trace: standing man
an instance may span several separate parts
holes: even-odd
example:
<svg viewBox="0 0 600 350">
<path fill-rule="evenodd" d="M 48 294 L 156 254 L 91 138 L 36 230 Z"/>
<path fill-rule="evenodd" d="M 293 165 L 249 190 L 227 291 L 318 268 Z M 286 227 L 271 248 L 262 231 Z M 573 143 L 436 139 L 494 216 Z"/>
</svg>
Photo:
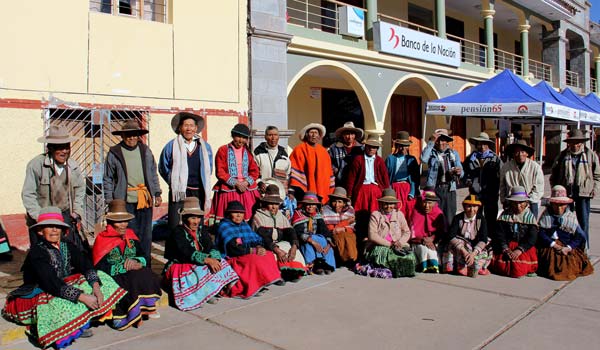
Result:
<svg viewBox="0 0 600 350">
<path fill-rule="evenodd" d="M 507 199 L 511 194 L 512 188 L 516 186 L 522 186 L 526 191 L 525 195 L 529 196 L 530 206 L 530 210 L 537 220 L 539 212 L 539 207 L 544 191 L 544 176 L 541 166 L 530 158 L 534 153 L 534 149 L 528 145 L 525 140 L 521 139 L 516 142 L 506 146 L 505 151 L 507 155 L 513 158 L 502 165 L 500 173 L 500 200 L 505 208 L 509 205 Z"/>
<path fill-rule="evenodd" d="M 205 124 L 204 117 L 186 112 L 181 112 L 172 117 L 171 126 L 177 136 L 166 144 L 162 150 L 159 162 L 159 172 L 161 176 L 169 185 L 168 225 L 170 230 L 174 229 L 179 223 L 179 212 L 183 205 L 183 200 L 187 197 L 197 197 L 200 201 L 201 209 L 205 212 L 209 212 L 211 207 L 210 195 L 211 191 L 211 176 L 213 169 L 213 157 L 212 150 L 209 144 L 203 140 L 200 134 Z"/>
<path fill-rule="evenodd" d="M 291 166 L 291 170 L 289 186 L 296 189 L 296 196 L 302 199 L 305 192 L 311 192 L 315 193 L 320 197 L 321 203 L 326 204 L 328 201 L 328 196 L 332 193 L 335 186 L 335 180 L 329 155 L 327 151 L 320 143 L 326 132 L 326 128 L 322 124 L 314 123 L 310 123 L 301 130 L 298 136 L 303 142 L 296 146 L 290 156 Z"/>
<path fill-rule="evenodd" d="M 385 163 L 392 188 L 395 192 L 401 206 L 399 209 L 403 213 L 408 222 L 411 218 L 415 203 L 415 199 L 419 194 L 420 174 L 420 170 L 418 162 L 416 158 L 409 154 L 409 148 L 412 143 L 410 139 L 410 134 L 406 131 L 399 131 L 396 137 L 393 141 L 393 153 L 386 158 Z"/>
<path fill-rule="evenodd" d="M 260 143 L 254 150 L 255 160 L 259 168 L 260 173 L 259 186 L 260 189 L 263 194 L 267 185 L 261 180 L 269 178 L 274 178 L 280 181 L 287 190 L 288 179 L 291 169 L 291 164 L 286 149 L 282 146 L 279 145 L 279 129 L 275 126 L 267 126 L 265 133 L 265 142 Z"/>
<path fill-rule="evenodd" d="M 426 147 L 421 154 L 421 161 L 428 166 L 428 174 L 426 183 L 426 187 L 435 188 L 435 192 L 439 200 L 439 206 L 449 223 L 455 215 L 457 210 L 456 201 L 456 194 L 457 186 L 464 173 L 458 152 L 450 148 L 449 143 L 453 141 L 447 129 L 437 129 L 429 139 Z"/>
<path fill-rule="evenodd" d="M 330 157 L 336 182 L 336 186 L 342 186 L 346 183 L 344 178 L 346 165 L 351 164 L 353 156 L 362 155 L 362 145 L 360 142 L 364 135 L 364 130 L 360 128 L 355 127 L 352 121 L 344 123 L 343 127 L 337 129 L 335 134 L 338 141 L 330 146 L 328 150 Z"/>
<path fill-rule="evenodd" d="M 38 142 L 45 143 L 47 152 L 37 156 L 27 164 L 25 180 L 22 190 L 22 199 L 26 212 L 26 222 L 29 227 L 37 222 L 40 209 L 51 206 L 57 207 L 61 210 L 64 223 L 71 226 L 81 219 L 84 214 L 83 206 L 85 195 L 85 183 L 83 175 L 77 162 L 70 158 L 71 148 L 71 143 L 77 139 L 69 134 L 64 126 L 58 125 L 53 125 L 49 127 L 48 135 L 38 138 Z M 37 232 L 29 231 L 31 247 L 39 240 Z"/>
<path fill-rule="evenodd" d="M 103 181 L 105 202 L 109 203 L 116 199 L 126 200 L 126 211 L 135 216 L 128 225 L 139 238 L 147 263 L 151 263 L 152 220 L 153 206 L 159 207 L 162 202 L 160 187 L 155 159 L 150 149 L 140 141 L 140 136 L 147 134 L 148 130 L 142 129 L 137 120 L 129 120 L 123 124 L 122 129 L 111 133 L 121 137 L 122 141 L 118 144 L 110 148 L 106 158 Z"/>
<path fill-rule="evenodd" d="M 550 179 L 551 186 L 562 185 L 567 189 L 568 196 L 574 200 L 575 211 L 577 215 L 577 219 L 586 236 L 586 240 L 589 248 L 589 228 L 590 200 L 594 197 L 596 193 L 600 193 L 600 166 L 598 156 L 592 150 L 585 146 L 585 142 L 589 140 L 585 130 L 576 129 L 569 131 L 566 141 L 568 147 L 558 155 L 554 162 Z"/>
<path fill-rule="evenodd" d="M 469 138 L 469 141 L 477 148 L 466 159 L 464 163 L 465 175 L 465 180 L 471 194 L 477 195 L 482 203 L 484 215 L 486 219 L 487 227 L 489 233 L 495 233 L 496 221 L 499 208 L 498 206 L 501 162 L 500 158 L 490 148 L 495 146 L 495 142 L 491 139 L 487 133 L 481 132 L 479 136 Z"/>
</svg>

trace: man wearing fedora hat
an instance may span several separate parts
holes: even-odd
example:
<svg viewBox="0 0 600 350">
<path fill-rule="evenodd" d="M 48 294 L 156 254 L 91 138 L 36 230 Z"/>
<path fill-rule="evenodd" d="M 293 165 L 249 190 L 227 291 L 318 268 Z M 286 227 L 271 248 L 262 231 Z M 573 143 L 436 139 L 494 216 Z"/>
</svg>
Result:
<svg viewBox="0 0 600 350">
<path fill-rule="evenodd" d="M 76 137 L 70 135 L 65 127 L 61 125 L 51 125 L 46 136 L 38 138 L 38 142 L 46 144 L 47 152 L 37 156 L 30 161 L 27 166 L 25 179 L 22 190 L 22 199 L 27 215 L 26 219 L 28 226 L 34 225 L 42 208 L 52 206 L 60 208 L 65 223 L 70 226 L 84 216 L 85 183 L 83 175 L 77 162 L 70 158 L 71 148 L 71 142 L 76 141 Z M 30 230 L 29 234 L 31 246 L 37 242 L 37 234 Z"/>
<path fill-rule="evenodd" d="M 600 193 L 600 166 L 598 157 L 596 153 L 584 144 L 590 139 L 586 135 L 586 130 L 580 129 L 575 129 L 568 132 L 568 137 L 563 141 L 567 143 L 567 148 L 560 153 L 554 161 L 550 178 L 550 183 L 552 186 L 561 185 L 565 187 L 569 197 L 574 200 L 574 206 L 578 221 L 586 236 L 586 240 L 589 239 L 589 228 L 590 200 L 594 197 L 596 193 Z"/>
<path fill-rule="evenodd" d="M 330 156 L 334 175 L 336 179 L 336 185 L 341 187 L 344 183 L 345 169 L 347 165 L 351 163 L 353 157 L 362 153 L 362 145 L 360 142 L 364 136 L 364 130 L 360 128 L 355 127 L 353 122 L 349 121 L 335 131 L 337 142 L 334 143 L 329 147 L 328 152 Z"/>
<path fill-rule="evenodd" d="M 426 186 L 435 188 L 435 192 L 440 200 L 439 206 L 446 218 L 453 218 L 457 211 L 456 202 L 456 192 L 458 184 L 464 174 L 459 154 L 456 150 L 450 148 L 449 143 L 453 141 L 453 138 L 449 136 L 449 131 L 446 129 L 436 129 L 421 154 L 421 162 L 428 165 L 428 172 Z"/>
<path fill-rule="evenodd" d="M 420 170 L 418 162 L 416 158 L 409 154 L 409 148 L 412 143 L 410 139 L 410 134 L 406 131 L 399 131 L 393 141 L 393 152 L 387 157 L 385 161 L 391 185 L 401 203 L 399 208 L 407 219 L 411 216 L 415 203 L 414 199 L 418 196 L 419 192 L 420 176 Z"/>
<path fill-rule="evenodd" d="M 488 232 L 493 232 L 495 226 L 499 208 L 498 205 L 501 161 L 498 156 L 491 148 L 495 146 L 495 142 L 491 139 L 487 133 L 481 132 L 478 137 L 470 137 L 469 141 L 475 146 L 475 150 L 466 158 L 464 163 L 465 175 L 465 182 L 469 189 L 470 193 L 478 196 L 482 204 L 483 213 L 486 219 Z M 447 220 L 451 223 L 451 217 Z"/>
<path fill-rule="evenodd" d="M 310 123 L 303 128 L 298 135 L 303 142 L 296 146 L 290 156 L 291 166 L 291 170 L 289 186 L 296 190 L 296 196 L 300 198 L 307 191 L 314 192 L 320 197 L 323 204 L 328 202 L 328 194 L 332 193 L 335 186 L 335 179 L 331 164 L 331 160 L 327 151 L 320 143 L 326 132 L 326 128 L 322 125 L 317 123 Z"/>
<path fill-rule="evenodd" d="M 169 185 L 169 195 L 168 226 L 171 231 L 179 224 L 179 211 L 183 205 L 183 200 L 188 196 L 198 197 L 203 210 L 207 213 L 211 207 L 210 193 L 211 189 L 211 176 L 213 168 L 213 158 L 211 146 L 202 138 L 200 133 L 204 127 L 205 123 L 204 118 L 198 115 L 186 112 L 179 112 L 171 119 L 171 126 L 177 136 L 166 144 L 162 150 L 158 166 L 159 174 Z"/>
<path fill-rule="evenodd" d="M 134 215 L 128 226 L 137 234 L 148 265 L 151 260 L 150 256 L 152 236 L 152 218 L 153 206 L 159 207 L 162 202 L 160 187 L 155 159 L 149 147 L 140 141 L 140 136 L 147 134 L 148 130 L 142 129 L 137 120 L 133 119 L 124 123 L 121 129 L 111 133 L 121 137 L 122 141 L 109 149 L 105 162 L 103 182 L 105 202 L 109 203 L 115 199 L 126 200 L 126 211 Z"/>
<path fill-rule="evenodd" d="M 521 139 L 514 143 L 506 146 L 505 151 L 511 159 L 502 165 L 500 172 L 500 182 L 499 195 L 501 203 L 506 207 L 508 205 L 507 198 L 510 194 L 514 186 L 521 186 L 525 188 L 526 192 L 530 199 L 530 210 L 537 219 L 539 211 L 539 205 L 544 192 L 544 175 L 541 166 L 530 158 L 534 153 L 534 149 L 528 145 L 525 140 Z"/>
</svg>

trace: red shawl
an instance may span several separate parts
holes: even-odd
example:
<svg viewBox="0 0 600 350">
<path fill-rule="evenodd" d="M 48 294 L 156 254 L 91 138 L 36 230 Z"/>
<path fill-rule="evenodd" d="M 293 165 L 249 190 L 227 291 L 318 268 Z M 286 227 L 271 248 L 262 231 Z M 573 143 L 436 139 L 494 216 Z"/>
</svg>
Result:
<svg viewBox="0 0 600 350">
<path fill-rule="evenodd" d="M 314 147 L 305 142 L 303 142 L 295 147 L 290 156 L 291 166 L 291 170 L 289 186 L 293 186 L 301 188 L 305 192 L 314 192 L 322 198 L 322 203 L 327 204 L 329 195 L 333 192 L 335 184 L 335 179 L 329 154 L 325 148 L 318 143 Z"/>
<path fill-rule="evenodd" d="M 429 214 L 425 214 L 424 210 L 420 208 L 413 211 L 411 222 L 411 238 L 421 238 L 433 236 L 436 241 L 442 238 L 445 232 L 446 226 L 443 213 L 436 203 Z"/>
<path fill-rule="evenodd" d="M 93 264 L 96 265 L 101 261 L 103 257 L 116 247 L 118 247 L 123 252 L 126 244 L 129 244 L 129 240 L 135 240 L 139 241 L 139 239 L 134 232 L 134 231 L 128 228 L 126 231 L 124 239 L 121 236 L 113 227 L 112 225 L 107 225 L 106 230 L 98 234 L 95 240 L 92 252 L 93 256 Z"/>
</svg>

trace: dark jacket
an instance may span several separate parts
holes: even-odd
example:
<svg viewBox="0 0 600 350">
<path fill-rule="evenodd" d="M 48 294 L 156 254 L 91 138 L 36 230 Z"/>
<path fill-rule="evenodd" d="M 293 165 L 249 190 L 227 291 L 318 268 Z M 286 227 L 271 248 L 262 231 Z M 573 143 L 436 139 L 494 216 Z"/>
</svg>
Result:
<svg viewBox="0 0 600 350">
<path fill-rule="evenodd" d="M 478 212 L 475 218 L 476 222 L 475 225 L 477 230 L 477 234 L 475 238 L 469 241 L 472 247 L 475 247 L 479 242 L 483 242 L 487 244 L 488 240 L 488 233 L 486 220 L 480 212 Z M 464 219 L 465 213 L 461 212 L 454 217 L 451 224 L 447 238 L 448 242 L 455 238 L 459 236 L 463 239 L 465 238 L 461 235 L 461 231 L 464 223 Z"/>
<path fill-rule="evenodd" d="M 512 223 L 498 220 L 496 226 L 496 232 L 492 241 L 494 252 L 498 254 L 503 252 L 504 249 L 508 248 L 510 242 L 518 242 L 518 248 L 525 252 L 535 245 L 538 237 L 538 227 L 532 224 Z"/>
<path fill-rule="evenodd" d="M 490 158 L 485 158 L 482 165 L 480 163 L 478 159 L 471 160 L 473 153 L 466 158 L 463 166 L 465 173 L 464 180 L 470 189 L 471 193 L 478 195 L 482 201 L 498 201 L 499 196 L 500 176 L 500 170 L 502 163 L 499 157 L 496 155 Z"/>
<path fill-rule="evenodd" d="M 210 235 L 207 230 L 201 228 L 198 234 L 198 246 L 197 248 L 193 238 L 182 225 L 178 225 L 172 232 L 168 238 L 165 245 L 165 251 L 164 256 L 169 262 L 184 263 L 189 263 L 197 265 L 204 265 L 204 258 L 209 257 L 221 260 L 221 253 L 214 247 Z"/>
</svg>

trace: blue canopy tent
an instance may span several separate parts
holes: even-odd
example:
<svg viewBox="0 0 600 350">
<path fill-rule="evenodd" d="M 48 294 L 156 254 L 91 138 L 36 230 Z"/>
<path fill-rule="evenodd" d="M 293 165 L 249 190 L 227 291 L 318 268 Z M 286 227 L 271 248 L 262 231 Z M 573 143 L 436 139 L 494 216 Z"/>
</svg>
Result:
<svg viewBox="0 0 600 350">
<path fill-rule="evenodd" d="M 596 95 L 593 93 L 589 93 L 589 94 L 582 98 L 588 105 L 592 107 L 596 110 L 600 111 L 600 98 Z M 592 136 L 591 141 L 591 148 L 594 149 L 594 139 Z M 594 129 L 597 126 L 593 125 L 592 126 L 592 134 L 595 134 Z"/>
<path fill-rule="evenodd" d="M 547 117 L 575 122 L 579 121 L 579 110 L 559 104 L 556 98 L 547 95 L 529 85 L 509 70 L 505 70 L 492 78 L 476 86 L 462 92 L 427 103 L 425 115 L 468 116 L 487 118 L 526 119 L 529 123 L 540 121 L 542 131 Z M 543 138 L 540 137 L 540 150 L 543 145 Z M 539 160 L 542 160 L 542 152 L 539 152 Z M 426 117 L 423 130 L 426 130 Z"/>
<path fill-rule="evenodd" d="M 547 98 L 552 99 L 557 103 L 562 105 L 573 109 L 578 111 L 577 125 L 578 127 L 583 114 L 590 110 L 586 106 L 582 106 L 572 101 L 558 92 L 550 85 L 546 81 L 542 81 L 532 87 L 539 91 L 547 97 Z"/>
<path fill-rule="evenodd" d="M 560 93 L 564 96 L 576 104 L 580 106 L 581 111 L 581 120 L 582 122 L 591 124 L 600 123 L 600 110 L 595 109 L 592 105 L 580 97 L 574 92 L 570 88 L 566 88 Z"/>
</svg>

